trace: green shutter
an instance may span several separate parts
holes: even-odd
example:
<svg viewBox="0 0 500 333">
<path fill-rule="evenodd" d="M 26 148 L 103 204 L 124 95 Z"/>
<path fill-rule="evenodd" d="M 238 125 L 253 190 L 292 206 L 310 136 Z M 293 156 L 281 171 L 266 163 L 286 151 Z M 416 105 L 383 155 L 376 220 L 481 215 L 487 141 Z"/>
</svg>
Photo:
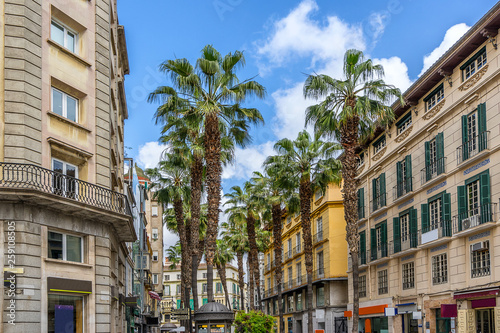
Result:
<svg viewBox="0 0 500 333">
<path fill-rule="evenodd" d="M 372 198 L 373 204 L 372 211 L 376 211 L 378 209 L 377 200 L 377 195 L 376 180 L 377 180 L 376 178 L 372 180 Z"/>
<path fill-rule="evenodd" d="M 405 158 L 406 170 L 406 175 L 404 175 L 406 179 L 406 191 L 407 193 L 412 191 L 412 170 L 411 155 L 407 155 Z"/>
<path fill-rule="evenodd" d="M 489 222 L 492 221 L 492 211 L 490 208 L 491 204 L 490 191 L 490 179 L 489 172 L 488 170 L 480 174 L 480 194 L 481 216 L 481 223 Z"/>
<path fill-rule="evenodd" d="M 479 151 L 481 151 L 487 148 L 487 132 L 486 134 L 487 128 L 486 106 L 485 103 L 481 103 L 483 104 L 479 104 L 477 108 L 478 112 L 478 129 L 479 135 L 478 139 L 479 143 Z"/>
<path fill-rule="evenodd" d="M 177 309 L 180 309 L 181 307 L 181 300 L 177 300 Z"/>
<path fill-rule="evenodd" d="M 362 219 L 365 217 L 364 210 L 364 188 L 362 188 L 358 190 L 358 219 Z"/>
<path fill-rule="evenodd" d="M 467 217 L 467 212 L 466 191 L 466 187 L 464 186 L 459 186 L 457 187 L 458 207 L 458 212 L 459 216 L 458 221 L 458 231 L 462 231 L 462 224 L 461 220 L 462 220 Z"/>
<path fill-rule="evenodd" d="M 429 230 L 429 219 L 428 204 L 422 204 L 421 207 L 421 225 L 422 233 L 428 232 Z"/>
<path fill-rule="evenodd" d="M 445 168 L 444 153 L 444 138 L 443 131 L 436 136 L 436 140 L 437 160 L 437 173 L 438 175 L 444 173 Z"/>
<path fill-rule="evenodd" d="M 386 195 L 385 178 L 385 173 L 383 173 L 380 175 L 380 179 L 381 195 L 381 207 L 387 206 L 386 205 Z"/>
<path fill-rule="evenodd" d="M 396 196 L 399 198 L 402 194 L 402 190 L 404 175 L 402 175 L 402 164 L 401 162 L 397 162 L 396 165 L 396 174 L 397 178 L 396 191 Z"/>
<path fill-rule="evenodd" d="M 207 298 L 203 298 L 202 301 L 202 305 L 204 305 L 208 303 L 208 299 Z"/>
<path fill-rule="evenodd" d="M 431 179 L 431 170 L 432 170 L 430 166 L 430 144 L 427 140 L 425 143 L 425 180 L 428 181 Z"/>
<path fill-rule="evenodd" d="M 410 247 L 414 248 L 417 247 L 418 243 L 418 235 L 417 214 L 417 210 L 415 209 L 411 209 L 410 212 L 410 221 L 409 225 L 410 233 Z"/>
<path fill-rule="evenodd" d="M 393 218 L 393 227 L 394 247 L 394 253 L 400 252 L 401 250 L 401 235 L 400 222 L 398 217 L 394 217 L 396 218 Z"/>
<path fill-rule="evenodd" d="M 371 242 L 370 246 L 371 252 L 371 260 L 376 260 L 377 258 L 377 248 L 376 233 L 376 229 L 372 229 L 370 230 L 371 234 Z"/>
<path fill-rule="evenodd" d="M 442 236 L 445 237 L 451 237 L 451 194 L 447 193 L 446 192 L 443 196 L 443 222 L 441 228 L 442 226 Z"/>
<path fill-rule="evenodd" d="M 381 248 L 382 253 L 382 257 L 388 256 L 387 255 L 387 222 L 383 222 L 381 225 L 382 231 L 381 229 L 382 240 L 381 238 L 382 250 Z"/>
<path fill-rule="evenodd" d="M 364 231 L 360 233 L 360 263 L 362 264 L 366 264 L 366 235 L 365 231 Z"/>
<path fill-rule="evenodd" d="M 468 148 L 467 143 L 468 139 L 467 120 L 467 115 L 463 115 L 462 118 L 462 158 L 460 162 L 465 161 L 467 158 L 468 160 Z"/>
<path fill-rule="evenodd" d="M 194 300 L 192 299 L 191 298 L 189 304 L 190 302 L 190 309 L 194 311 Z"/>
</svg>

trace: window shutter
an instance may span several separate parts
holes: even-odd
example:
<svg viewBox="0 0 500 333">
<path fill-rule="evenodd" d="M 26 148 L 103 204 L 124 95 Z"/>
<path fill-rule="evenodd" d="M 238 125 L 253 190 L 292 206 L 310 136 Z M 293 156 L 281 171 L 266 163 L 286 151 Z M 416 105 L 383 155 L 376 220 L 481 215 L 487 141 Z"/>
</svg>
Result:
<svg viewBox="0 0 500 333">
<path fill-rule="evenodd" d="M 490 195 L 490 181 L 489 170 L 480 174 L 480 192 L 481 218 L 481 222 L 483 223 L 492 221 L 492 211 L 490 208 L 490 204 L 491 200 Z"/>
<path fill-rule="evenodd" d="M 385 178 L 385 173 L 383 173 L 380 175 L 380 179 L 381 195 L 382 193 L 381 200 L 381 207 L 387 206 L 386 205 L 386 195 Z"/>
<path fill-rule="evenodd" d="M 396 164 L 397 170 L 396 169 L 397 173 L 397 181 L 398 187 L 399 189 L 399 184 L 401 184 L 403 180 L 403 176 L 401 170 L 402 169 L 401 166 L 401 162 L 397 162 Z"/>
<path fill-rule="evenodd" d="M 362 188 L 358 190 L 358 219 L 361 219 L 365 217 L 364 206 L 364 188 Z"/>
<path fill-rule="evenodd" d="M 411 192 L 412 190 L 412 172 L 411 155 L 407 155 L 405 158 L 406 170 L 406 175 L 404 175 L 406 179 L 406 192 Z"/>
<path fill-rule="evenodd" d="M 478 112 L 478 121 L 479 147 L 479 151 L 481 151 L 487 148 L 487 133 L 485 133 L 487 130 L 486 106 L 486 105 L 484 103 L 480 104 L 479 104 L 477 108 Z"/>
<path fill-rule="evenodd" d="M 415 248 L 413 247 L 417 247 L 418 243 L 417 236 L 418 238 L 417 232 L 418 234 L 417 228 L 418 230 L 417 221 L 417 209 L 411 209 L 410 212 L 410 247 Z"/>
<path fill-rule="evenodd" d="M 370 229 L 371 235 L 371 242 L 370 246 L 371 252 L 371 260 L 376 260 L 377 258 L 377 246 L 376 233 L 376 229 Z"/>
<path fill-rule="evenodd" d="M 387 222 L 383 222 L 381 225 L 382 231 L 381 229 L 382 240 L 381 238 L 382 249 L 381 249 L 383 258 L 384 257 L 387 256 Z"/>
<path fill-rule="evenodd" d="M 437 173 L 438 175 L 444 173 L 445 162 L 444 161 L 444 138 L 443 131 L 436 136 L 436 140 L 437 160 Z"/>
<path fill-rule="evenodd" d="M 377 209 L 376 204 L 377 195 L 376 180 L 378 179 L 374 178 L 376 179 L 372 179 L 372 198 L 374 205 L 373 210 L 375 211 Z"/>
<path fill-rule="evenodd" d="M 360 235 L 360 264 L 366 264 L 366 236 L 365 232 L 361 232 Z"/>
<path fill-rule="evenodd" d="M 425 180 L 428 181 L 431 179 L 431 175 L 430 158 L 430 144 L 427 140 L 425 143 Z"/>
<path fill-rule="evenodd" d="M 442 235 L 445 237 L 451 237 L 451 194 L 447 193 L 446 192 L 443 196 L 443 214 L 442 231 Z"/>
<path fill-rule="evenodd" d="M 465 160 L 469 158 L 468 157 L 467 141 L 468 141 L 467 121 L 467 115 L 463 115 L 462 118 L 462 160 L 458 162 L 466 161 Z"/>
<path fill-rule="evenodd" d="M 457 187 L 458 207 L 458 212 L 459 216 L 458 221 L 458 231 L 462 231 L 461 230 L 462 225 L 461 220 L 467 217 L 466 214 L 467 210 L 466 197 L 466 190 L 465 186 L 459 186 Z"/>
<path fill-rule="evenodd" d="M 394 253 L 400 252 L 401 250 L 401 237 L 400 222 L 398 217 L 394 217 L 396 218 L 393 218 L 393 227 L 394 247 Z"/>
<path fill-rule="evenodd" d="M 428 232 L 429 230 L 429 219 L 428 204 L 422 204 L 421 207 L 421 223 L 422 233 Z"/>
</svg>

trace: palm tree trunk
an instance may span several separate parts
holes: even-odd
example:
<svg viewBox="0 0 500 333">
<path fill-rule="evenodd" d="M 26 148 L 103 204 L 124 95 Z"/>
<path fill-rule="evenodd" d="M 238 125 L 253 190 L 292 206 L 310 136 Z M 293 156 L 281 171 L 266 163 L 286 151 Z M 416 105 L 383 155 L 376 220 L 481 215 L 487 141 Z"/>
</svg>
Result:
<svg viewBox="0 0 500 333">
<path fill-rule="evenodd" d="M 277 203 L 272 205 L 273 234 L 274 243 L 275 265 L 275 271 L 277 287 L 278 295 L 278 304 L 281 305 L 282 303 L 282 259 L 282 240 L 281 236 L 282 224 L 282 210 L 280 205 L 281 204 Z M 278 306 L 279 322 L 279 332 L 284 332 L 285 328 L 284 327 L 283 310 L 282 306 Z"/>
<path fill-rule="evenodd" d="M 236 252 L 238 269 L 238 281 L 240 289 L 240 291 L 241 305 L 240 310 L 245 310 L 244 303 L 244 276 L 243 257 L 243 253 L 241 252 Z"/>
<path fill-rule="evenodd" d="M 312 286 L 313 272 L 312 238 L 311 231 L 311 222 L 310 217 L 312 193 L 311 186 L 309 178 L 303 177 L 301 180 L 299 189 L 300 203 L 301 221 L 303 232 L 305 259 L 305 263 L 307 275 L 307 297 L 308 323 L 308 332 L 313 333 L 313 290 Z"/>
<path fill-rule="evenodd" d="M 192 284 L 192 289 L 194 304 L 194 310 L 196 311 L 199 307 L 197 285 L 197 276 L 198 260 L 201 256 L 199 249 L 199 238 L 200 216 L 201 208 L 200 204 L 201 202 L 203 161 L 201 155 L 194 153 L 190 172 L 191 180 L 191 228 L 190 233 L 191 237 L 192 259 L 192 266 L 191 270 L 192 276 L 191 280 Z"/>
<path fill-rule="evenodd" d="M 181 199 L 174 199 L 174 209 L 176 218 L 177 226 L 177 231 L 179 236 L 181 247 L 181 299 L 184 304 L 184 308 L 189 307 L 189 287 L 187 284 L 188 278 L 187 274 L 187 270 L 189 246 L 186 236 L 186 232 L 184 219 L 183 204 Z"/>
<path fill-rule="evenodd" d="M 251 278 L 253 275 L 255 286 L 255 290 L 257 294 L 257 299 L 258 303 L 257 308 L 259 311 L 261 308 L 261 302 L 262 302 L 260 290 L 260 277 L 258 257 L 258 249 L 256 241 L 255 220 L 252 212 L 248 211 L 247 218 L 247 232 L 250 249 L 250 253 L 249 260 L 250 264 Z M 254 309 L 254 300 L 252 297 L 251 304 Z M 252 283 L 251 290 L 253 290 L 254 286 Z"/>
<path fill-rule="evenodd" d="M 250 311 L 251 310 L 255 310 L 255 305 L 254 298 L 255 300 L 254 291 L 254 276 L 252 266 L 252 262 L 254 261 L 253 256 L 250 252 L 248 255 L 248 259 L 247 263 L 249 267 L 248 266 L 249 278 L 249 286 L 248 284 L 249 292 L 249 301 L 248 299 Z"/>
<path fill-rule="evenodd" d="M 221 161 L 220 157 L 221 149 L 221 137 L 218 118 L 216 112 L 212 112 L 206 115 L 205 128 L 205 137 L 206 175 L 206 181 L 208 201 L 208 212 L 206 241 L 207 281 L 207 286 L 208 302 L 214 302 L 213 283 L 213 268 L 216 245 L 217 230 L 219 217 L 219 208 L 221 196 Z"/>
<path fill-rule="evenodd" d="M 231 307 L 229 298 L 229 294 L 227 286 L 226 275 L 226 267 L 224 263 L 223 265 L 217 264 L 217 268 L 219 276 L 221 280 L 221 283 L 223 287 L 223 292 L 224 290 L 226 304 L 229 310 L 231 310 Z"/>
</svg>

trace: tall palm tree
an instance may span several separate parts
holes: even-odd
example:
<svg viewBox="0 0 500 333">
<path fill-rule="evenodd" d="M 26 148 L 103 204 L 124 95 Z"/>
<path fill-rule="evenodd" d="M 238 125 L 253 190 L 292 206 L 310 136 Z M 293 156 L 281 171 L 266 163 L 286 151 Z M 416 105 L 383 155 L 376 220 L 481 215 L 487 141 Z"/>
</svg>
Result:
<svg viewBox="0 0 500 333">
<path fill-rule="evenodd" d="M 160 66 L 160 70 L 169 75 L 172 82 L 172 87 L 166 86 L 158 87 L 150 96 L 149 101 L 162 100 L 164 104 L 173 103 L 187 103 L 190 107 L 179 108 L 174 112 L 179 112 L 184 115 L 195 113 L 203 119 L 205 157 L 206 165 L 206 182 L 208 201 L 208 224 L 206 242 L 207 282 L 208 301 L 213 303 L 213 262 L 215 252 L 220 200 L 221 176 L 222 169 L 221 162 L 221 132 L 225 131 L 229 124 L 238 124 L 230 134 L 236 143 L 245 144 L 244 140 L 247 136 L 250 123 L 256 124 L 264 122 L 262 116 L 256 108 L 245 108 L 239 105 L 249 97 L 254 96 L 262 99 L 265 95 L 265 88 L 252 79 L 240 81 L 235 72 L 245 65 L 245 60 L 242 52 L 238 51 L 222 56 L 212 45 L 208 45 L 203 48 L 195 67 L 186 59 L 167 60 Z"/>
<path fill-rule="evenodd" d="M 271 215 L 271 223 L 275 262 L 275 272 L 278 295 L 278 304 L 282 304 L 282 280 L 283 276 L 282 259 L 282 230 L 283 216 L 287 210 L 290 215 L 298 211 L 298 197 L 294 191 L 294 186 L 293 182 L 288 182 L 288 178 L 284 177 L 285 166 L 283 162 L 279 163 L 276 162 L 271 165 L 267 165 L 264 174 L 260 172 L 254 172 L 253 177 L 251 181 L 255 184 L 255 188 L 258 193 L 258 197 L 261 198 L 261 205 L 264 209 L 263 216 Z M 283 308 L 279 305 L 278 309 L 279 321 L 279 331 L 284 332 Z"/>
<path fill-rule="evenodd" d="M 229 299 L 229 294 L 227 286 L 226 273 L 226 264 L 231 262 L 234 258 L 234 254 L 231 248 L 228 243 L 221 239 L 217 239 L 217 245 L 216 252 L 214 260 L 223 288 L 225 296 L 226 304 L 231 311 L 231 307 Z"/>
<path fill-rule="evenodd" d="M 244 297 L 244 266 L 243 262 L 244 254 L 249 251 L 248 238 L 246 232 L 246 221 L 241 214 L 231 214 L 228 219 L 229 222 L 222 224 L 222 238 L 236 254 L 238 270 L 238 282 L 240 289 L 241 309 L 245 310 Z"/>
<path fill-rule="evenodd" d="M 362 137 L 373 132 L 378 125 L 387 125 L 394 121 L 394 111 L 389 105 L 395 100 L 404 106 L 404 101 L 399 89 L 387 84 L 383 80 L 384 73 L 382 65 L 376 65 L 369 59 L 365 59 L 363 53 L 357 50 L 349 50 L 344 54 L 343 75 L 342 80 L 334 79 L 326 75 L 312 75 L 307 78 L 304 88 L 304 96 L 324 100 L 317 104 L 309 107 L 306 112 L 306 124 L 313 123 L 316 132 L 322 135 L 335 138 L 342 146 L 344 151 L 340 158 L 342 165 L 344 210 L 346 225 L 346 237 L 352 262 L 353 300 L 353 324 L 352 333 L 357 332 L 358 326 L 359 299 L 358 288 L 358 270 L 359 238 L 357 224 L 358 214 L 357 209 L 356 172 L 359 147 Z"/>
<path fill-rule="evenodd" d="M 179 241 L 175 243 L 177 244 L 171 246 L 166 249 L 166 256 L 168 260 L 171 264 L 170 263 L 169 269 L 174 270 L 181 261 L 181 246 Z"/>
<path fill-rule="evenodd" d="M 339 148 L 337 144 L 329 142 L 324 142 L 317 138 L 311 139 L 310 135 L 304 130 L 298 134 L 297 139 L 293 141 L 286 138 L 278 141 L 274 147 L 279 156 L 269 156 L 265 163 L 266 165 L 279 168 L 283 167 L 283 171 L 281 181 L 294 182 L 299 189 L 301 223 L 303 235 L 305 259 L 305 263 L 307 274 L 307 297 L 308 319 L 308 332 L 313 332 L 312 321 L 312 301 L 313 293 L 312 289 L 313 267 L 311 223 L 310 218 L 312 197 L 315 191 L 320 190 L 324 192 L 328 183 L 335 183 L 339 184 L 341 180 L 340 171 L 340 165 L 334 157 Z"/>
</svg>

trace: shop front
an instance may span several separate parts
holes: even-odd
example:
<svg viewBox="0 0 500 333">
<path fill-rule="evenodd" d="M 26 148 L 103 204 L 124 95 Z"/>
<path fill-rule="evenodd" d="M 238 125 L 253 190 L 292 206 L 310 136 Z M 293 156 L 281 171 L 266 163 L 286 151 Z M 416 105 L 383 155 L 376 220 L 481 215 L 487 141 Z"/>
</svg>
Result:
<svg viewBox="0 0 500 333">
<path fill-rule="evenodd" d="M 378 305 L 366 307 L 359 307 L 359 317 L 358 328 L 359 332 L 368 333 L 389 333 L 388 327 L 389 325 L 387 316 L 385 316 L 385 309 L 389 306 L 386 304 Z"/>
<path fill-rule="evenodd" d="M 485 289 L 464 291 L 462 292 L 455 292 L 453 296 L 458 303 L 457 310 L 457 321 L 458 327 L 466 327 L 468 332 L 491 333 L 500 332 L 500 322 L 496 318 L 500 318 L 500 307 L 497 307 L 497 299 L 500 289 L 498 288 L 487 288 Z"/>
<path fill-rule="evenodd" d="M 401 331 L 399 332 L 406 333 L 418 333 L 418 321 L 421 317 L 420 312 L 418 312 L 418 308 L 416 303 L 410 302 L 411 303 L 396 304 L 397 313 L 400 317 L 401 321 Z"/>
</svg>

